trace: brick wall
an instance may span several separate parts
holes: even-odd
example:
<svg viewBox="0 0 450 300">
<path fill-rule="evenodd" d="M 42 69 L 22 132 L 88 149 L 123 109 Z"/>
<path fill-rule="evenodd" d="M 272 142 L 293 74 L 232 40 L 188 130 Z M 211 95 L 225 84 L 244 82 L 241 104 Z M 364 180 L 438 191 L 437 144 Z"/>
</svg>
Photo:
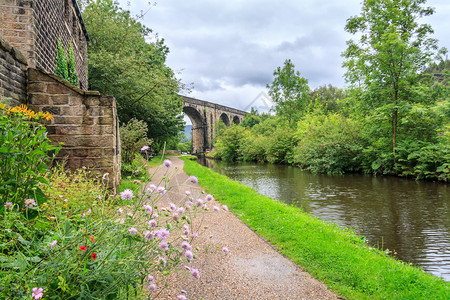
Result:
<svg viewBox="0 0 450 300">
<path fill-rule="evenodd" d="M 52 74 L 55 70 L 55 61 L 57 40 L 61 39 L 66 50 L 68 51 L 71 42 L 75 55 L 75 65 L 81 89 L 87 90 L 87 43 L 84 25 L 80 17 L 75 0 L 0 0 L 0 33 L 27 56 L 30 67 L 40 67 Z"/>
<path fill-rule="evenodd" d="M 110 173 L 110 179 L 111 187 L 115 189 L 119 185 L 120 175 L 120 144 L 117 130 L 118 126 L 115 99 L 111 96 L 103 96 L 96 92 L 87 92 L 74 87 L 56 76 L 48 73 L 43 70 L 29 69 L 28 74 L 28 106 L 35 111 L 49 111 L 54 115 L 54 121 L 47 126 L 48 136 L 55 144 L 63 141 L 64 145 L 57 158 L 59 160 L 67 159 L 67 166 L 75 170 L 83 166 L 91 168 L 99 174 Z"/>
<path fill-rule="evenodd" d="M 25 103 L 27 97 L 26 93 L 27 79 L 27 61 L 25 57 L 18 49 L 14 47 L 7 41 L 0 36 L 0 98 L 6 97 L 11 98 L 17 102 Z"/>
</svg>

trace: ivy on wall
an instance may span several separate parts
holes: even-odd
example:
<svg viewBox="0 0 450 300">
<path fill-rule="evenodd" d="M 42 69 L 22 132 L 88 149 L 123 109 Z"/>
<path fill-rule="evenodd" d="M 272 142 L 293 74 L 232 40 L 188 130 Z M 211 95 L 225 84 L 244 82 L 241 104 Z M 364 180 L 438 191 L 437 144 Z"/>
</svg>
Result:
<svg viewBox="0 0 450 300">
<path fill-rule="evenodd" d="M 58 39 L 57 50 L 56 49 L 55 73 L 57 76 L 65 80 L 78 87 L 78 77 L 75 70 L 75 64 L 74 53 L 73 48 L 71 42 L 69 48 L 69 54 L 67 58 L 66 53 L 60 38 Z"/>
</svg>

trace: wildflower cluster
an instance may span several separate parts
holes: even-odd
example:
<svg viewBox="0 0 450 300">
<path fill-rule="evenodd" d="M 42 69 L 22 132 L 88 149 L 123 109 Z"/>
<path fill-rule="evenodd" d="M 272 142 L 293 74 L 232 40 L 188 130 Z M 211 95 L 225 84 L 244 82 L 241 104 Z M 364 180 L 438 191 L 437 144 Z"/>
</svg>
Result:
<svg viewBox="0 0 450 300">
<path fill-rule="evenodd" d="M 187 275 L 200 279 L 200 271 L 196 265 L 195 241 L 202 229 L 194 215 L 209 210 L 208 204 L 214 198 L 209 194 L 202 200 L 188 191 L 185 200 L 181 203 L 169 203 L 163 204 L 165 195 L 171 190 L 170 179 L 176 172 L 168 159 L 161 167 L 166 172 L 162 180 L 154 183 L 132 182 L 133 186 L 120 192 L 118 197 L 110 197 L 100 184 L 89 176 L 89 170 L 82 169 L 68 176 L 62 169 L 56 169 L 45 178 L 51 185 L 40 187 L 47 196 L 47 201 L 38 205 L 37 201 L 31 198 L 25 199 L 22 205 L 28 210 L 35 213 L 35 217 L 27 219 L 15 208 L 15 204 L 10 202 L 3 204 L 4 212 L 0 219 L 1 228 L 16 228 L 6 232 L 0 239 L 0 249 L 9 263 L 4 265 L 3 271 L 5 275 L 0 278 L 0 298 L 13 298 L 18 295 L 23 298 L 42 299 L 62 299 L 82 297 L 103 299 L 110 298 L 128 298 L 134 296 L 138 298 L 152 298 L 157 296 L 165 286 L 165 277 L 180 263 L 186 266 Z M 177 299 L 187 299 L 186 291 L 182 291 Z M 198 181 L 191 178 L 184 185 L 189 186 Z M 25 227 L 13 227 L 17 222 L 21 222 Z M 27 264 L 20 264 L 23 257 Z"/>
</svg>

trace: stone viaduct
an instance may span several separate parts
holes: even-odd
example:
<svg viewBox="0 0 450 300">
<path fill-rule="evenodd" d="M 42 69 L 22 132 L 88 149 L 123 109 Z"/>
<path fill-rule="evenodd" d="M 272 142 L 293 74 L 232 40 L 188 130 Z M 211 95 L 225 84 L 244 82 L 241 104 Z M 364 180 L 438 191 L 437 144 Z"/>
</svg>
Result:
<svg viewBox="0 0 450 300">
<path fill-rule="evenodd" d="M 183 111 L 190 119 L 192 123 L 192 132 L 193 154 L 201 154 L 212 148 L 212 144 L 215 134 L 215 127 L 218 122 L 223 122 L 227 127 L 231 125 L 232 121 L 235 124 L 239 124 L 245 116 L 246 112 L 236 109 L 205 101 L 185 96 L 181 96 L 183 100 Z"/>
</svg>

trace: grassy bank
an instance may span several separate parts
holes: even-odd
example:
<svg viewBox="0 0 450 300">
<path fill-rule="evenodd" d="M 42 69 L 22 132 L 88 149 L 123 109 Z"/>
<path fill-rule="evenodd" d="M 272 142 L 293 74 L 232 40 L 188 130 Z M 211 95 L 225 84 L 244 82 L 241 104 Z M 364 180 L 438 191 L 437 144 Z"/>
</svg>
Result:
<svg viewBox="0 0 450 300">
<path fill-rule="evenodd" d="M 444 281 L 408 264 L 397 261 L 381 251 L 368 247 L 353 231 L 341 229 L 335 225 L 323 222 L 303 212 L 298 208 L 289 206 L 259 194 L 252 189 L 200 165 L 195 162 L 184 159 L 185 163 L 184 171 L 191 175 L 195 174 L 199 179 L 200 185 L 209 193 L 213 194 L 217 200 L 225 204 L 256 232 L 266 239 L 280 251 L 315 277 L 323 281 L 333 290 L 342 296 L 351 299 L 450 299 L 450 283 Z"/>
</svg>

